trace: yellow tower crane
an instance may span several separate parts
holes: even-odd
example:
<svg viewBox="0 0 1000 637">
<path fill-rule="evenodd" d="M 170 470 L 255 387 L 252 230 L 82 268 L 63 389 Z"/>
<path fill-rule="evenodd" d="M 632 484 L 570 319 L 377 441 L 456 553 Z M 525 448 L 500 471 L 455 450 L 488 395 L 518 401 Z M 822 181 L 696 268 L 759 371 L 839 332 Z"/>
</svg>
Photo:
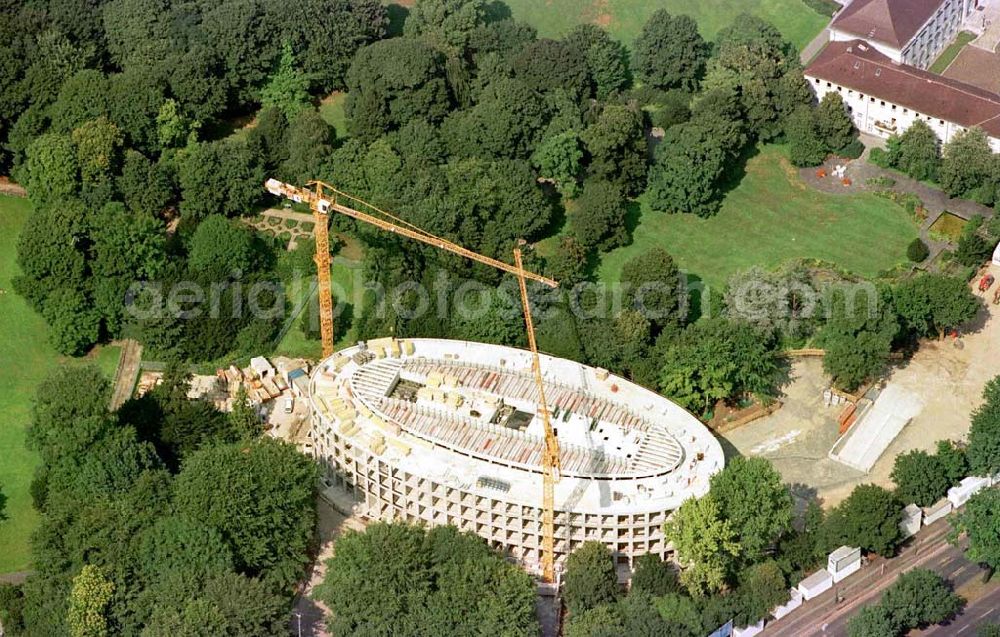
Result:
<svg viewBox="0 0 1000 637">
<path fill-rule="evenodd" d="M 334 323 L 329 248 L 328 215 L 335 212 L 382 229 L 464 257 L 514 275 L 518 278 L 528 340 L 532 356 L 532 371 L 539 395 L 539 411 L 544 427 L 543 475 L 542 561 L 542 579 L 548 583 L 554 582 L 554 484 L 558 481 L 561 467 L 558 440 L 551 424 L 544 389 L 540 361 L 526 286 L 529 279 L 554 288 L 558 287 L 558 281 L 524 270 L 520 246 L 514 249 L 515 265 L 482 255 L 426 231 L 321 181 L 311 181 L 303 189 L 271 178 L 265 182 L 265 188 L 272 194 L 300 203 L 308 203 L 313 213 L 316 249 L 315 262 L 317 267 L 322 346 L 324 358 L 334 354 Z M 338 199 L 353 202 L 389 219 L 385 219 L 342 204 Z"/>
</svg>

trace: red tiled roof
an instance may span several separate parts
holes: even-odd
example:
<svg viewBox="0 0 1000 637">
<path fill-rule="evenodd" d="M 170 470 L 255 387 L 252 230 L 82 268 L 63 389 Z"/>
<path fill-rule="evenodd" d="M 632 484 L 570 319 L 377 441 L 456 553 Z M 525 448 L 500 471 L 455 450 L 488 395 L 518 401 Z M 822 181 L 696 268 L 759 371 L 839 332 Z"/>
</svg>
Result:
<svg viewBox="0 0 1000 637">
<path fill-rule="evenodd" d="M 968 84 L 905 65 L 898 64 L 862 41 L 857 40 L 849 42 L 831 42 L 805 71 L 806 75 L 846 87 L 876 98 L 908 108 L 922 115 L 927 115 L 966 127 L 978 126 L 993 138 L 1000 138 L 1000 95 Z"/>
<path fill-rule="evenodd" d="M 861 38 L 886 44 L 901 50 L 917 33 L 922 26 L 928 21 L 944 0 L 855 0 L 838 13 L 831 26 L 835 29 L 855 35 Z"/>
</svg>

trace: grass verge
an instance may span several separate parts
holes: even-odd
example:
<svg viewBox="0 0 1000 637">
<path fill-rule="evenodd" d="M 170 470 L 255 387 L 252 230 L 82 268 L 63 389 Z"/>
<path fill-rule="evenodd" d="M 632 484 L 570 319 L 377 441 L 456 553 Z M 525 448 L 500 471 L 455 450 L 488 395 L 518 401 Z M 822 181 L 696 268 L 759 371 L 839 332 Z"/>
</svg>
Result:
<svg viewBox="0 0 1000 637">
<path fill-rule="evenodd" d="M 27 200 L 0 196 L 0 289 L 5 290 L 0 296 L 0 418 L 0 490 L 7 498 L 4 513 L 6 519 L 0 522 L 0 574 L 29 569 L 31 564 L 29 538 L 37 523 L 37 516 L 31 504 L 29 487 L 38 458 L 24 447 L 24 432 L 30 418 L 31 403 L 37 386 L 49 372 L 61 366 L 94 362 L 111 378 L 118 362 L 119 348 L 110 346 L 100 347 L 82 359 L 72 359 L 60 356 L 48 343 L 48 331 L 45 323 L 12 288 L 11 281 L 20 272 L 16 263 L 16 241 L 21 229 L 31 219 L 31 205 Z"/>
<path fill-rule="evenodd" d="M 942 74 L 952 63 L 966 46 L 976 38 L 976 35 L 970 32 L 962 31 L 958 35 L 953 43 L 945 49 L 929 68 L 930 73 Z"/>
</svg>

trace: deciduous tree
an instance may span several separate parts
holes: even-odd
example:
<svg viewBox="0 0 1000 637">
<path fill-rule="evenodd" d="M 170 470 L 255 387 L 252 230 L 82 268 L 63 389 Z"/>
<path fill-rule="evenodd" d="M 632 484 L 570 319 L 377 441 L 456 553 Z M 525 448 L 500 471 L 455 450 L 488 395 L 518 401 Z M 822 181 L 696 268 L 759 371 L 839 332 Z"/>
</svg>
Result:
<svg viewBox="0 0 1000 637">
<path fill-rule="evenodd" d="M 291 445 L 265 439 L 204 449 L 189 457 L 177 478 L 175 502 L 179 513 L 218 529 L 228 541 L 237 567 L 246 575 L 262 577 L 276 586 L 287 586 L 301 578 L 315 524 L 314 503 L 318 469 L 312 460 L 302 455 Z M 217 488 L 221 483 L 229 486 L 223 490 Z"/>
<path fill-rule="evenodd" d="M 723 518 L 721 508 L 717 501 L 710 494 L 699 498 L 690 498 L 682 504 L 665 526 L 666 536 L 673 544 L 682 568 L 680 581 L 692 595 L 699 596 L 718 592 L 723 588 L 741 549 L 731 523 Z"/>
<path fill-rule="evenodd" d="M 943 497 L 951 485 L 944 466 L 937 457 L 920 450 L 915 450 L 896 457 L 891 476 L 896 485 L 896 494 L 903 502 L 916 504 L 922 507 L 930 506 Z"/>
<path fill-rule="evenodd" d="M 561 194 L 566 197 L 575 197 L 579 190 L 578 179 L 582 168 L 581 163 L 583 156 L 579 135 L 573 131 L 566 131 L 545 138 L 538 146 L 531 157 L 532 164 L 538 168 L 541 177 L 553 181 Z"/>
<path fill-rule="evenodd" d="M 570 613 L 575 615 L 617 600 L 620 593 L 614 559 L 609 549 L 602 542 L 586 542 L 570 554 L 567 560 L 563 584 L 563 595 Z"/>
<path fill-rule="evenodd" d="M 113 583 L 107 579 L 100 567 L 92 565 L 86 565 L 74 580 L 70 600 L 67 622 L 71 637 L 103 637 L 110 634 L 106 612 L 115 590 Z"/>
<path fill-rule="evenodd" d="M 891 166 L 919 180 L 933 180 L 937 179 L 941 164 L 941 148 L 940 139 L 927 123 L 919 118 L 899 136 L 890 138 L 888 145 L 888 161 Z"/>
<path fill-rule="evenodd" d="M 984 403 L 973 412 L 969 434 L 967 454 L 969 465 L 975 475 L 992 475 L 1000 471 L 1000 376 L 988 382 L 984 390 Z"/>
<path fill-rule="evenodd" d="M 656 150 L 654 163 L 649 170 L 649 205 L 655 211 L 673 213 L 690 213 L 705 217 L 713 215 L 721 204 L 721 180 L 727 164 L 728 152 L 708 127 L 692 122 L 670 128 Z"/>
<path fill-rule="evenodd" d="M 625 220 L 627 213 L 627 202 L 625 194 L 618 185 L 604 181 L 588 180 L 570 215 L 569 224 L 574 236 L 586 248 L 596 248 L 604 253 L 627 242 Z"/>
<path fill-rule="evenodd" d="M 975 316 L 982 306 L 980 301 L 971 292 L 966 281 L 960 278 L 937 274 L 922 274 L 916 277 L 902 281 L 893 291 L 893 298 L 897 312 L 905 326 L 919 336 L 928 336 L 935 335 L 942 339 L 947 330 L 958 327 Z"/>
<path fill-rule="evenodd" d="M 692 89 L 696 87 L 704 71 L 709 52 L 709 46 L 700 35 L 697 24 L 694 19 L 686 15 L 673 16 L 663 8 L 653 13 L 645 24 L 634 44 L 633 63 L 636 74 L 642 81 L 658 88 L 677 88 Z"/>
<path fill-rule="evenodd" d="M 964 534 L 968 537 L 969 545 L 966 555 L 973 562 L 986 565 L 995 571 L 1000 568 L 1000 489 L 987 489 L 974 494 L 966 504 L 965 509 L 952 518 L 953 536 Z"/>
<path fill-rule="evenodd" d="M 790 530 L 793 514 L 793 504 L 790 491 L 770 462 L 762 458 L 752 458 L 736 457 L 721 471 L 711 478 L 711 494 L 718 502 L 724 518 L 730 522 L 742 549 L 741 558 L 747 563 L 758 562 L 773 547 L 783 534 Z"/>
<path fill-rule="evenodd" d="M 708 319 L 690 325 L 666 346 L 661 358 L 660 389 L 681 405 L 701 413 L 709 412 L 718 400 L 730 400 L 752 393 L 764 399 L 773 393 L 777 367 L 774 351 L 773 335 L 764 334 L 749 324 L 721 319 Z"/>
<path fill-rule="evenodd" d="M 817 128 L 820 139 L 828 151 L 836 153 L 843 150 L 855 140 L 857 134 L 852 120 L 843 99 L 839 93 L 830 92 L 824 96 L 815 112 Z"/>
<path fill-rule="evenodd" d="M 596 122 L 585 129 L 581 137 L 590 156 L 588 173 L 594 177 L 619 184 L 629 196 L 637 195 L 644 185 L 646 169 L 646 147 L 642 115 L 635 109 L 629 106 L 614 104 L 609 104 L 603 109 Z"/>
<path fill-rule="evenodd" d="M 903 504 L 894 494 L 879 486 L 868 484 L 864 484 L 856 487 L 846 499 L 829 513 L 824 525 L 824 533 L 827 539 L 827 545 L 831 549 L 841 545 L 856 546 L 868 551 L 887 557 L 892 556 L 896 548 L 903 538 L 899 527 Z"/>
<path fill-rule="evenodd" d="M 942 187 L 952 196 L 972 198 L 983 203 L 993 203 L 993 184 L 996 173 L 996 160 L 989 145 L 988 139 L 982 129 L 974 127 L 956 134 L 944 148 L 939 177 Z"/>
<path fill-rule="evenodd" d="M 835 383 L 844 389 L 853 390 L 865 381 L 881 372 L 888 360 L 893 341 L 899 330 L 898 320 L 887 293 L 863 289 L 857 292 L 849 291 L 835 295 L 830 306 L 830 318 L 820 334 L 820 339 L 826 352 L 823 362 L 824 370 L 833 377 Z"/>
</svg>

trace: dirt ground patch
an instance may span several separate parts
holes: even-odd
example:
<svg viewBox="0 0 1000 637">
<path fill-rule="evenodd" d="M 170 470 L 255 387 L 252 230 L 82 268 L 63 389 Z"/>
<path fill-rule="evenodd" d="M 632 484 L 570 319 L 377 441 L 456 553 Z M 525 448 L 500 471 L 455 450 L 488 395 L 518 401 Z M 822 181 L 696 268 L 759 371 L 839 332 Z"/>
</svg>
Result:
<svg viewBox="0 0 1000 637">
<path fill-rule="evenodd" d="M 4 176 L 0 176 L 0 194 L 23 198 L 28 196 L 25 188 L 14 182 L 8 177 Z"/>
<path fill-rule="evenodd" d="M 886 384 L 894 384 L 921 397 L 925 403 L 922 410 L 901 432 L 867 475 L 828 459 L 827 454 L 838 437 L 837 418 L 843 407 L 825 407 L 822 394 L 829 384 L 819 359 L 804 359 L 793 362 L 789 383 L 784 389 L 782 410 L 722 436 L 726 454 L 767 457 L 798 494 L 819 496 L 825 507 L 833 506 L 845 498 L 856 485 L 870 482 L 889 487 L 893 486 L 889 476 L 896 456 L 912 449 L 932 450 L 939 439 L 965 440 L 972 410 L 980 404 L 983 386 L 1000 372 L 996 362 L 1000 353 L 1000 306 L 986 305 L 977 318 L 963 331 L 957 344 L 951 339 L 925 342 L 913 357 L 895 367 L 886 379 Z M 993 276 L 1000 276 L 1000 267 L 990 266 Z"/>
<path fill-rule="evenodd" d="M 995 93 L 1000 93 L 1000 55 L 990 51 L 973 46 L 966 46 L 958 56 L 942 74 L 946 77 L 961 81 Z"/>
</svg>

